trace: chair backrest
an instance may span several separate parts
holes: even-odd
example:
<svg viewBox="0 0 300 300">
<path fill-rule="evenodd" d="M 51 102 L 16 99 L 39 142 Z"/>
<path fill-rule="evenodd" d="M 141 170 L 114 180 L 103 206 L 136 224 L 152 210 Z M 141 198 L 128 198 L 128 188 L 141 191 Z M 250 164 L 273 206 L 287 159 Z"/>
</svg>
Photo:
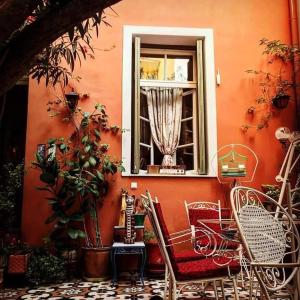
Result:
<svg viewBox="0 0 300 300">
<path fill-rule="evenodd" d="M 175 264 L 175 260 L 173 256 L 173 250 L 170 246 L 168 241 L 170 238 L 170 236 L 163 218 L 160 203 L 159 204 L 156 197 L 154 202 L 149 192 L 147 192 L 145 197 L 143 194 L 141 197 L 149 219 L 152 227 L 156 236 L 160 250 L 172 278 L 175 279 L 174 268 Z"/>
<path fill-rule="evenodd" d="M 297 263 L 299 266 L 300 260 L 299 250 L 300 240 L 298 230 L 293 220 L 286 210 L 273 199 L 261 192 L 251 188 L 238 186 L 232 189 L 230 196 L 234 217 L 237 223 L 241 238 L 251 262 L 260 266 L 254 268 L 260 278 L 259 279 L 269 291 L 275 291 L 282 288 L 294 277 L 297 272 Z M 271 211 L 268 211 L 265 206 L 270 203 L 275 208 Z M 292 272 L 286 272 L 286 267 L 292 268 Z M 292 260 L 292 264 L 285 263 Z"/>
<path fill-rule="evenodd" d="M 199 227 L 201 226 L 198 220 L 201 219 L 207 220 L 208 219 L 217 219 L 221 220 L 221 212 L 220 201 L 219 199 L 217 203 L 206 202 L 202 202 L 200 201 L 188 203 L 185 200 L 185 205 L 186 211 L 190 225 L 194 225 L 195 227 Z M 220 222 L 219 224 L 213 223 L 205 223 L 205 224 L 219 234 L 222 230 Z"/>
</svg>

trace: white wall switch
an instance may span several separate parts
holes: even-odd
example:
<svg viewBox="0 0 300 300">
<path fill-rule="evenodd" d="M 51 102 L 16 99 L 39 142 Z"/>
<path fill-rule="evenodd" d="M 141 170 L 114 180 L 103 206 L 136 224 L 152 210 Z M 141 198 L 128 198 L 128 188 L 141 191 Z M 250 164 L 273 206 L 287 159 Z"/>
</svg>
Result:
<svg viewBox="0 0 300 300">
<path fill-rule="evenodd" d="M 138 185 L 137 182 L 131 182 L 131 189 L 137 189 Z"/>
</svg>

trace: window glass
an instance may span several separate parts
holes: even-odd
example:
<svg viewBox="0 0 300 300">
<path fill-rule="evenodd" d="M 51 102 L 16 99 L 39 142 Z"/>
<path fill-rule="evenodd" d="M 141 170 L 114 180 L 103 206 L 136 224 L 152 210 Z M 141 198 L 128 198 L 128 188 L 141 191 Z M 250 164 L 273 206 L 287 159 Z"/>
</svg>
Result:
<svg viewBox="0 0 300 300">
<path fill-rule="evenodd" d="M 141 138 L 140 142 L 145 144 L 150 145 L 151 141 L 151 137 L 150 124 L 149 122 L 141 119 L 140 122 L 140 132 Z"/>
<path fill-rule="evenodd" d="M 148 109 L 147 102 L 147 98 L 145 94 L 141 93 L 140 94 L 140 115 L 145 118 L 148 119 L 149 119 Z"/>
<path fill-rule="evenodd" d="M 147 170 L 147 165 L 149 165 L 151 164 L 150 159 L 151 155 L 150 148 L 142 146 L 140 146 L 140 169 L 143 170 Z"/>
<path fill-rule="evenodd" d="M 157 165 L 161 165 L 163 158 L 163 156 L 159 150 L 154 142 L 153 141 L 154 147 L 154 164 Z"/>
<path fill-rule="evenodd" d="M 186 147 L 177 149 L 176 155 L 177 157 L 177 164 L 180 165 L 184 165 L 186 166 L 186 170 L 193 170 L 194 168 L 194 159 L 193 146 L 190 146 Z"/>
<path fill-rule="evenodd" d="M 193 96 L 194 95 L 190 94 L 183 97 L 182 106 L 182 119 L 188 118 L 193 116 Z"/>
<path fill-rule="evenodd" d="M 182 122 L 180 136 L 179 145 L 184 145 L 188 144 L 193 143 L 193 120 L 187 120 L 189 121 L 184 121 Z"/>
<path fill-rule="evenodd" d="M 142 54 L 140 60 L 140 77 L 141 79 L 150 80 L 164 80 L 164 56 L 162 55 L 150 54 L 152 55 Z"/>
<path fill-rule="evenodd" d="M 167 58 L 166 76 L 166 80 L 177 81 L 192 81 L 193 79 L 192 61 L 192 57 L 188 56 L 182 56 L 168 55 Z"/>
</svg>

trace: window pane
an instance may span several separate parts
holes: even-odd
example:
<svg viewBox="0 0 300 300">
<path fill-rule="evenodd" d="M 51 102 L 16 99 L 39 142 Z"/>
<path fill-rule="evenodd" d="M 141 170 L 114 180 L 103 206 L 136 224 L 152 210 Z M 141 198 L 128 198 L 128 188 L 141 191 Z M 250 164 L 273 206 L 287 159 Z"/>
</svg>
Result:
<svg viewBox="0 0 300 300">
<path fill-rule="evenodd" d="M 193 79 L 193 70 L 192 57 L 190 56 L 182 56 L 168 55 L 167 60 L 166 80 L 185 81 L 192 81 Z"/>
<path fill-rule="evenodd" d="M 153 141 L 154 147 L 154 164 L 157 165 L 161 165 L 163 158 L 163 156 L 159 150 L 154 142 Z"/>
<path fill-rule="evenodd" d="M 182 106 L 182 119 L 188 118 L 193 116 L 193 96 L 194 95 L 190 94 L 183 97 Z"/>
<path fill-rule="evenodd" d="M 177 159 L 177 164 L 180 165 L 184 165 L 186 166 L 186 170 L 194 170 L 194 159 L 193 146 L 191 146 L 187 147 L 178 149 L 176 153 Z"/>
<path fill-rule="evenodd" d="M 190 120 L 182 122 L 180 136 L 179 145 L 184 145 L 188 144 L 193 143 L 193 120 Z"/>
<path fill-rule="evenodd" d="M 151 152 L 150 148 L 142 146 L 140 146 L 140 169 L 143 170 L 147 170 L 147 165 L 150 165 L 150 152 Z"/>
<path fill-rule="evenodd" d="M 157 80 L 164 80 L 164 56 L 162 55 L 152 55 L 142 54 L 140 60 L 140 79 Z"/>
<path fill-rule="evenodd" d="M 150 145 L 151 139 L 150 123 L 146 121 L 142 120 L 140 120 L 140 142 L 145 144 Z"/>
<path fill-rule="evenodd" d="M 141 93 L 140 96 L 140 115 L 145 118 L 148 119 L 149 119 L 148 110 L 147 102 L 147 98 L 145 94 Z"/>
</svg>

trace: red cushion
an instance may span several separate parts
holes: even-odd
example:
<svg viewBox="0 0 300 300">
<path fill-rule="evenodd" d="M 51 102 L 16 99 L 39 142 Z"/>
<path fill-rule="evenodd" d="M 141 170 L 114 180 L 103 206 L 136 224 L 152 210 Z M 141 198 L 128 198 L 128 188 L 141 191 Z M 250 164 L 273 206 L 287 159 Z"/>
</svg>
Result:
<svg viewBox="0 0 300 300">
<path fill-rule="evenodd" d="M 228 265 L 221 266 L 217 265 L 213 260 L 213 258 L 202 259 L 193 261 L 177 263 L 177 267 L 175 270 L 175 276 L 177 280 L 188 280 L 199 279 L 210 278 L 218 276 L 222 277 L 228 275 Z M 240 265 L 238 261 L 232 261 L 229 265 L 230 270 L 230 274 L 236 274 L 240 272 Z M 218 258 L 218 263 L 224 263 L 228 262 L 227 258 L 223 257 L 224 258 Z"/>
<path fill-rule="evenodd" d="M 197 221 L 200 219 L 219 219 L 219 212 L 216 210 L 208 209 L 204 209 L 199 208 L 195 209 L 190 209 L 188 210 L 189 214 L 190 224 L 196 226 L 194 227 L 199 227 L 202 225 Z M 215 232 L 219 233 L 221 232 L 221 228 L 220 224 L 212 223 L 205 223 L 205 225 L 209 227 L 215 231 Z"/>
<path fill-rule="evenodd" d="M 196 260 L 205 258 L 205 256 L 200 254 L 195 253 L 195 251 L 193 250 L 182 250 L 184 251 L 179 251 L 174 253 L 175 261 L 178 262 L 183 262 Z"/>
</svg>

